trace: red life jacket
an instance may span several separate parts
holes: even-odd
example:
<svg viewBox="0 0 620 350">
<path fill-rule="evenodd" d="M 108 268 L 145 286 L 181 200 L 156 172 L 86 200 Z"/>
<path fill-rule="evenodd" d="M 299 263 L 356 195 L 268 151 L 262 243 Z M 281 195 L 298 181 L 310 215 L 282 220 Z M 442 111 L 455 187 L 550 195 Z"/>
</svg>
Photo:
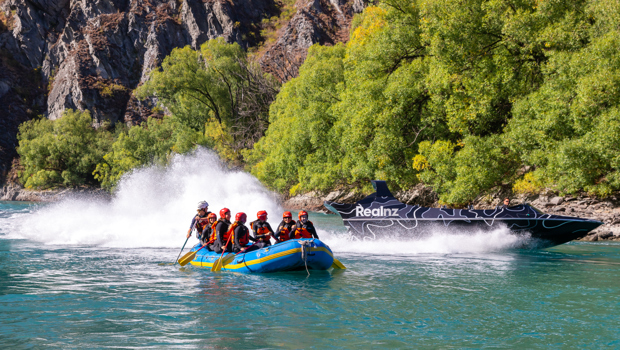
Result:
<svg viewBox="0 0 620 350">
<path fill-rule="evenodd" d="M 242 247 L 246 246 L 249 242 L 249 232 L 246 227 L 241 224 L 241 223 L 237 221 L 232 225 L 231 226 L 231 231 L 230 231 L 232 235 L 231 239 L 234 243 L 235 238 L 234 233 L 235 228 L 239 226 L 241 226 L 244 233 L 238 238 L 239 242 L 239 243 Z"/>
<path fill-rule="evenodd" d="M 302 226 L 300 221 L 297 222 L 297 227 L 294 233 L 292 238 L 296 239 L 305 238 L 311 238 L 313 237 L 311 233 L 305 228 Z M 312 222 L 308 221 L 309 224 L 312 225 Z"/>
<path fill-rule="evenodd" d="M 237 221 L 236 221 L 231 225 L 230 225 L 229 229 L 224 235 L 224 237 L 222 237 L 222 243 L 225 244 L 229 241 L 229 237 L 231 242 L 234 240 L 234 231 L 237 226 L 241 225 L 241 223 Z"/>
<path fill-rule="evenodd" d="M 201 217 L 197 215 L 195 218 L 196 221 L 194 226 L 197 229 L 200 234 L 208 224 L 208 220 L 207 216 Z"/>
</svg>

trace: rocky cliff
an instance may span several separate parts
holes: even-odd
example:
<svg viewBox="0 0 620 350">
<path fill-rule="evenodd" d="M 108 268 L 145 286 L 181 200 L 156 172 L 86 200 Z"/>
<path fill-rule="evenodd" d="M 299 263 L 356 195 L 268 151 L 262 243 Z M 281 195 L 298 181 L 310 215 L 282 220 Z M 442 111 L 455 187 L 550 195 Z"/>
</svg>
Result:
<svg viewBox="0 0 620 350">
<path fill-rule="evenodd" d="M 137 101 L 131 93 L 174 48 L 189 45 L 196 48 L 209 39 L 223 37 L 229 42 L 238 42 L 243 48 L 255 47 L 264 43 L 261 34 L 265 20 L 279 16 L 283 4 L 275 0 L 0 0 L 0 107 L 0 175 L 4 177 L 15 154 L 17 126 L 23 121 L 39 115 L 52 119 L 59 118 L 66 108 L 89 110 L 93 116 L 95 126 L 106 121 L 114 123 L 118 121 L 138 122 L 149 116 L 152 103 Z M 295 4 L 296 14 L 278 31 L 278 40 L 258 51 L 264 56 L 260 61 L 266 69 L 285 81 L 296 75 L 297 69 L 305 57 L 307 48 L 315 43 L 330 44 L 347 39 L 350 21 L 354 13 L 363 10 L 363 0 L 300 0 Z"/>
</svg>

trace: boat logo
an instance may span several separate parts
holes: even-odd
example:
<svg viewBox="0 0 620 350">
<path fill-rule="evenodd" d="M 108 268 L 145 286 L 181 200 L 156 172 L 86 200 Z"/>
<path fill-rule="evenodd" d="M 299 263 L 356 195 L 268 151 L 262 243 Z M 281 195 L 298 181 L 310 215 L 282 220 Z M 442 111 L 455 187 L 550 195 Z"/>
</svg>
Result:
<svg viewBox="0 0 620 350">
<path fill-rule="evenodd" d="M 372 217 L 379 216 L 398 216 L 398 208 L 384 208 L 382 205 L 380 208 L 376 208 L 372 209 L 368 208 L 364 209 L 361 205 L 358 204 L 355 209 L 356 217 L 360 217 L 361 216 L 365 217 L 374 216 Z"/>
</svg>

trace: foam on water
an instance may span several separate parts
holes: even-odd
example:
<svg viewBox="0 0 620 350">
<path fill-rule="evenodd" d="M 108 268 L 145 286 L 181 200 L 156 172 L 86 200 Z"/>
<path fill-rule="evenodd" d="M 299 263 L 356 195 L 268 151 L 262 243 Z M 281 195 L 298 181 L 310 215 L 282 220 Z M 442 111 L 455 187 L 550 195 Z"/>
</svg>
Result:
<svg viewBox="0 0 620 350">
<path fill-rule="evenodd" d="M 531 241 L 529 236 L 512 234 L 505 226 L 489 231 L 481 231 L 465 232 L 437 229 L 423 237 L 413 239 L 384 237 L 376 240 L 360 240 L 345 234 L 319 231 L 321 238 L 328 243 L 331 249 L 336 253 L 350 253 L 354 254 L 407 256 L 423 254 L 451 254 L 472 253 L 495 252 L 527 246 Z"/>
<path fill-rule="evenodd" d="M 114 197 L 111 201 L 92 198 L 68 199 L 42 207 L 31 214 L 16 215 L 10 220 L 18 223 L 13 225 L 10 236 L 16 238 L 25 238 L 48 244 L 73 244 L 112 247 L 179 247 L 183 242 L 192 217 L 196 212 L 196 205 L 201 200 L 209 201 L 209 210 L 219 213 L 220 208 L 227 207 L 234 214 L 241 211 L 246 212 L 249 219 L 254 218 L 257 211 L 264 210 L 276 217 L 283 211 L 275 199 L 275 195 L 262 186 L 257 179 L 245 172 L 227 170 L 214 152 L 201 149 L 190 155 L 177 155 L 167 167 L 149 167 L 137 170 L 123 178 Z M 190 238 L 188 245 L 196 242 L 196 238 Z"/>
</svg>

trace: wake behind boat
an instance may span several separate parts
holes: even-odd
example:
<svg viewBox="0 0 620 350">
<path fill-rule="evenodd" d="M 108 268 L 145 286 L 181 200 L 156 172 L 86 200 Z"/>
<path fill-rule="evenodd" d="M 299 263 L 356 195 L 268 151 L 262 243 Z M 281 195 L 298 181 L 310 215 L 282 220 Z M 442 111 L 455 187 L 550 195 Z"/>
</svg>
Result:
<svg viewBox="0 0 620 350">
<path fill-rule="evenodd" d="M 233 260 L 222 268 L 222 271 L 231 271 L 243 273 L 262 273 L 288 271 L 317 270 L 326 270 L 330 268 L 334 262 L 333 254 L 330 248 L 324 243 L 318 239 L 293 239 L 264 248 L 246 253 L 238 253 Z M 192 265 L 212 268 L 215 262 L 222 255 L 202 248 L 202 250 L 198 251 L 195 257 L 191 262 Z M 202 246 L 200 243 L 192 248 L 191 252 L 199 250 Z"/>
<path fill-rule="evenodd" d="M 483 229 L 488 230 L 506 227 L 514 234 L 530 234 L 532 238 L 540 240 L 542 245 L 547 246 L 559 245 L 584 236 L 590 231 L 603 224 L 599 221 L 573 217 L 545 214 L 539 210 L 527 204 L 507 207 L 499 207 L 489 210 L 433 208 L 405 204 L 397 200 L 389 190 L 385 181 L 371 181 L 376 192 L 353 204 L 344 204 L 326 201 L 324 203 L 327 208 L 342 217 L 344 224 L 352 236 L 367 240 L 373 240 L 386 235 L 395 236 L 417 238 L 430 234 L 439 227 L 444 227 L 464 232 Z"/>
</svg>

